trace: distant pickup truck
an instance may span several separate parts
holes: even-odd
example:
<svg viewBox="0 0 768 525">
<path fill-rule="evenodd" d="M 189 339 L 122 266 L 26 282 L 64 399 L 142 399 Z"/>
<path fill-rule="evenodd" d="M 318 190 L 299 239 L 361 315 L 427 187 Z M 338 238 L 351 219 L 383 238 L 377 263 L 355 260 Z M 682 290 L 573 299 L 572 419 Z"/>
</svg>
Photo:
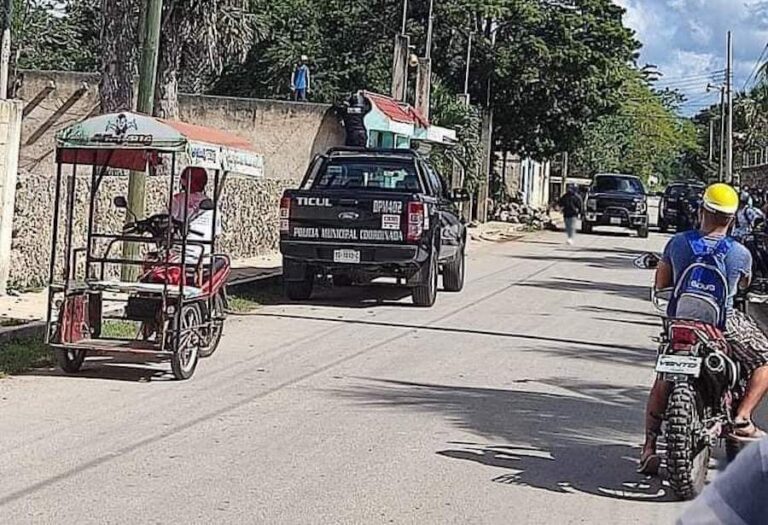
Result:
<svg viewBox="0 0 768 525">
<path fill-rule="evenodd" d="M 286 190 L 280 204 L 280 247 L 283 257 L 283 276 L 285 293 L 291 300 L 307 300 L 311 295 L 317 276 L 331 276 L 334 284 L 343 286 L 358 282 L 366 282 L 379 277 L 394 277 L 411 287 L 414 305 L 429 307 L 435 303 L 438 287 L 438 275 L 442 273 L 444 290 L 456 292 L 463 290 L 467 231 L 457 212 L 456 202 L 468 199 L 465 191 L 450 192 L 441 177 L 423 156 L 411 150 L 335 148 L 313 159 L 299 190 Z"/>
<path fill-rule="evenodd" d="M 631 175 L 617 174 L 599 174 L 594 177 L 593 182 L 588 191 L 582 227 L 583 233 L 589 234 L 597 226 L 614 226 L 635 229 L 641 238 L 647 238 L 649 234 L 648 225 L 648 207 L 646 191 L 640 179 Z"/>
</svg>

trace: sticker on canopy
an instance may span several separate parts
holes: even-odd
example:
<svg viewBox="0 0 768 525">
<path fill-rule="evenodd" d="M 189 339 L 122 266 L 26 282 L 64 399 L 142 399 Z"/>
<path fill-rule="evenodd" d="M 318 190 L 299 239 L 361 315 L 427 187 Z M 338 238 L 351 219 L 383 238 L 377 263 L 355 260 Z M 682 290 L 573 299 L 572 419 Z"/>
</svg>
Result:
<svg viewBox="0 0 768 525">
<path fill-rule="evenodd" d="M 218 147 L 206 144 L 198 143 L 191 143 L 188 147 L 188 162 L 190 166 L 200 167 L 213 170 L 221 169 L 221 149 Z"/>
<path fill-rule="evenodd" d="M 384 214 L 382 217 L 382 229 L 387 230 L 400 230 L 400 222 L 401 220 L 400 215 Z"/>
<path fill-rule="evenodd" d="M 264 161 L 263 156 L 253 153 L 241 150 L 225 149 L 223 153 L 225 164 L 225 169 L 228 171 L 245 175 L 260 177 L 264 175 Z"/>
</svg>

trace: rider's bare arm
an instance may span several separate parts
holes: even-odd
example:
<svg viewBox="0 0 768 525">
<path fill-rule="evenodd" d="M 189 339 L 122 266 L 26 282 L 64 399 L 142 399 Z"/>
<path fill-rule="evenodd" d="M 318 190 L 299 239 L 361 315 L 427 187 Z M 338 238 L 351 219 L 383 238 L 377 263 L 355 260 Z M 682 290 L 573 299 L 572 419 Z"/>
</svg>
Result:
<svg viewBox="0 0 768 525">
<path fill-rule="evenodd" d="M 748 289 L 751 283 L 752 279 L 752 275 L 750 274 L 742 274 L 742 276 L 740 280 L 739 281 L 739 289 L 744 290 Z"/>
<path fill-rule="evenodd" d="M 655 276 L 655 289 L 660 290 L 670 288 L 674 285 L 673 276 L 673 270 L 671 264 L 663 258 L 658 264 Z"/>
</svg>

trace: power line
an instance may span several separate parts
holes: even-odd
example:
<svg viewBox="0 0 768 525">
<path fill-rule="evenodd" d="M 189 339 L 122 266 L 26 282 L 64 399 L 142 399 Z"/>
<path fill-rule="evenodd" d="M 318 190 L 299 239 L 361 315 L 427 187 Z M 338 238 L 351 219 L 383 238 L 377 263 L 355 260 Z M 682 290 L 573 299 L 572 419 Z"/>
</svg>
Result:
<svg viewBox="0 0 768 525">
<path fill-rule="evenodd" d="M 726 69 L 722 69 L 712 70 L 690 75 L 667 76 L 662 74 L 661 78 L 665 78 L 671 80 L 706 77 L 715 74 L 724 73 Z"/>
<path fill-rule="evenodd" d="M 757 60 L 753 69 L 749 76 L 745 82 L 743 88 L 742 86 L 742 91 L 746 91 L 748 85 L 761 66 L 763 59 L 768 51 L 768 42 L 766 44 Z"/>
</svg>

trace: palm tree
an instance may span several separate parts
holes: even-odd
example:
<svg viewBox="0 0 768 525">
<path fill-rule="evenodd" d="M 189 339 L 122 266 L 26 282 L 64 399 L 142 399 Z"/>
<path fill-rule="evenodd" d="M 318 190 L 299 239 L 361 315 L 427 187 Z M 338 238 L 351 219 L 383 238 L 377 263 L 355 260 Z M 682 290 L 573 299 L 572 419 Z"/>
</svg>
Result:
<svg viewBox="0 0 768 525">
<path fill-rule="evenodd" d="M 134 97 L 134 79 L 136 72 L 136 57 L 137 21 L 140 8 L 140 0 L 101 0 L 102 21 L 101 40 L 101 73 L 100 92 L 102 112 L 110 112 L 133 109 Z"/>
<path fill-rule="evenodd" d="M 155 113 L 169 119 L 178 117 L 178 94 L 180 87 L 189 92 L 196 93 L 205 92 L 219 76 L 228 64 L 243 61 L 254 40 L 263 33 L 260 29 L 259 19 L 250 12 L 250 0 L 164 0 L 157 88 L 155 98 Z"/>
</svg>

